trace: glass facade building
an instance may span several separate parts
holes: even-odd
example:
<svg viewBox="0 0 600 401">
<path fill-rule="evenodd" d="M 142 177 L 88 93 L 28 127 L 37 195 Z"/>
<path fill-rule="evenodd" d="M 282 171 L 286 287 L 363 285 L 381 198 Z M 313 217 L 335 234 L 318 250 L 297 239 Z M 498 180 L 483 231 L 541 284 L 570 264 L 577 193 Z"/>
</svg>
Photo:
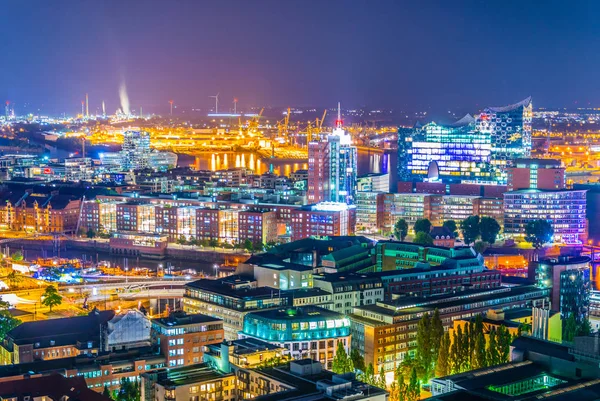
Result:
<svg viewBox="0 0 600 401">
<path fill-rule="evenodd" d="M 475 117 L 468 115 L 452 124 L 443 125 L 433 122 L 423 125 L 417 124 L 412 129 L 400 128 L 398 134 L 398 179 L 404 181 L 414 178 L 438 178 L 445 182 L 481 183 L 486 184 L 506 184 L 506 169 L 508 161 L 529 156 L 531 149 L 531 128 L 532 108 L 531 97 L 520 102 L 504 107 L 489 107 Z M 431 176 L 433 171 L 435 176 Z"/>
<path fill-rule="evenodd" d="M 567 244 L 579 244 L 587 239 L 586 206 L 586 190 L 553 190 L 526 189 L 504 193 L 504 233 L 509 236 L 524 236 L 527 224 L 535 220 L 546 220 L 550 222 L 554 230 L 554 242 L 559 242 Z"/>
</svg>

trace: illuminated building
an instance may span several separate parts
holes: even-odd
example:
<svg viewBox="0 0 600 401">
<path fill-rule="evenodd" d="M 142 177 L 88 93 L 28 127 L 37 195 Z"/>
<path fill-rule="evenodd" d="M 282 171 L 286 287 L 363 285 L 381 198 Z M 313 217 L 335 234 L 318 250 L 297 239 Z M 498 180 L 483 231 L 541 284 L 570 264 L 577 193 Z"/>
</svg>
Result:
<svg viewBox="0 0 600 401">
<path fill-rule="evenodd" d="M 0 227 L 11 230 L 39 233 L 72 233 L 76 232 L 80 205 L 80 200 L 73 196 L 60 194 L 56 191 L 49 193 L 38 193 L 27 191 L 23 192 L 10 192 L 0 197 Z"/>
<path fill-rule="evenodd" d="M 357 192 L 379 192 L 386 193 L 390 192 L 390 178 L 389 174 L 385 173 L 386 174 L 368 174 L 357 178 Z"/>
<path fill-rule="evenodd" d="M 332 295 L 332 302 L 323 307 L 345 315 L 351 314 L 354 307 L 373 304 L 384 299 L 384 291 L 381 279 L 373 275 L 362 274 L 356 273 L 345 272 L 341 273 L 314 275 L 314 287 L 322 289 Z"/>
<path fill-rule="evenodd" d="M 308 147 L 308 190 L 307 195 L 309 203 L 326 202 L 338 202 L 350 204 L 354 203 L 357 184 L 357 148 L 351 145 L 351 137 L 344 131 L 338 104 L 338 118 L 336 122 L 336 127 L 330 135 L 325 140 L 318 142 L 309 142 Z"/>
<path fill-rule="evenodd" d="M 244 317 L 248 312 L 287 306 L 289 301 L 288 296 L 271 287 L 257 287 L 257 282 L 252 276 L 244 275 L 235 275 L 216 280 L 210 279 L 202 279 L 186 284 L 183 301 L 183 310 L 189 313 L 201 313 L 223 320 L 224 335 L 226 340 L 234 340 L 238 338 L 238 333 L 242 330 Z"/>
<path fill-rule="evenodd" d="M 507 185 L 509 191 L 524 189 L 565 189 L 565 168 L 559 160 L 545 159 L 516 159 L 507 169 Z"/>
<path fill-rule="evenodd" d="M 433 225 L 440 226 L 446 221 L 451 220 L 458 222 L 462 221 L 471 216 L 475 215 L 475 203 L 479 196 L 459 195 L 446 195 L 442 196 L 438 195 L 432 195 L 430 198 L 430 219 Z"/>
<path fill-rule="evenodd" d="M 403 156 L 408 158 L 406 165 L 412 176 L 427 178 L 430 174 L 432 165 L 436 170 L 440 179 L 452 182 L 493 182 L 494 178 L 490 167 L 491 141 L 490 136 L 476 130 L 475 119 L 468 115 L 455 123 L 447 125 L 442 125 L 432 122 L 414 129 L 407 154 Z"/>
<path fill-rule="evenodd" d="M 237 273 L 252 276 L 256 281 L 258 287 L 270 287 L 279 290 L 307 289 L 313 287 L 313 268 L 310 266 L 289 262 L 269 253 L 252 255 L 248 260 L 238 265 Z"/>
<path fill-rule="evenodd" d="M 265 311 L 252 312 L 245 315 L 242 333 L 240 333 L 240 338 L 257 338 L 285 348 L 293 359 L 310 358 L 320 362 L 329 369 L 331 369 L 338 342 L 342 342 L 347 353 L 349 354 L 351 338 L 350 331 L 350 322 L 344 315 L 318 307 L 308 306 L 304 307 L 276 309 Z"/>
<path fill-rule="evenodd" d="M 277 240 L 277 224 L 276 213 L 272 211 L 267 211 L 249 210 L 247 211 L 240 211 L 238 215 L 238 229 L 239 243 L 243 244 L 247 240 L 254 244 L 266 244 L 274 242 Z"/>
<path fill-rule="evenodd" d="M 291 240 L 294 241 L 312 236 L 342 236 L 354 234 L 356 219 L 356 208 L 352 205 L 346 205 L 345 203 L 323 202 L 315 205 L 309 205 L 291 211 Z"/>
<path fill-rule="evenodd" d="M 148 157 L 150 150 L 150 137 L 147 132 L 139 131 L 127 131 L 122 135 L 124 135 L 121 153 L 122 157 L 122 169 L 126 171 L 131 170 L 138 170 L 146 168 L 149 166 Z"/>
<path fill-rule="evenodd" d="M 556 259 L 544 259 L 537 262 L 533 262 L 535 270 L 537 286 L 541 288 L 551 288 L 551 309 L 560 313 L 565 321 L 570 315 L 574 316 L 577 323 L 582 323 L 587 316 L 590 300 L 591 283 L 590 282 L 590 258 L 585 256 L 573 257 L 560 256 Z"/>
<path fill-rule="evenodd" d="M 531 135 L 532 103 L 530 97 L 520 102 L 504 107 L 488 107 L 481 114 L 474 117 L 467 115 L 455 123 L 444 125 L 433 122 L 423 125 L 417 123 L 412 129 L 400 128 L 398 132 L 398 176 L 400 181 L 410 181 L 413 177 L 448 182 L 463 182 L 497 184 L 506 184 L 506 169 L 510 161 L 530 156 L 531 148 Z"/>
<path fill-rule="evenodd" d="M 490 136 L 492 147 L 491 161 L 501 174 L 505 183 L 505 178 L 506 169 L 511 161 L 520 158 L 525 158 L 530 156 L 532 144 L 532 99 L 529 97 L 515 104 L 503 107 L 487 107 L 477 118 L 477 131 Z"/>
<path fill-rule="evenodd" d="M 350 316 L 352 333 L 352 349 L 358 349 L 363 356 L 366 364 L 373 364 L 375 371 L 379 372 L 382 368 L 391 381 L 395 369 L 408 357 L 415 357 L 417 327 L 419 321 L 426 312 L 431 316 L 437 308 L 444 327 L 451 327 L 453 320 L 470 317 L 484 312 L 491 308 L 504 310 L 527 307 L 546 298 L 549 290 L 528 286 L 517 287 L 470 290 L 433 297 L 402 297 L 392 301 L 380 301 L 375 304 L 356 307 Z"/>
<path fill-rule="evenodd" d="M 511 236 L 523 237 L 528 223 L 540 219 L 549 221 L 554 230 L 554 242 L 559 242 L 567 244 L 578 244 L 585 240 L 587 236 L 586 211 L 586 190 L 551 190 L 528 189 L 508 192 L 504 194 L 504 234 Z"/>
<path fill-rule="evenodd" d="M 161 352 L 166 358 L 166 366 L 170 367 L 191 365 L 203 362 L 203 355 L 204 347 L 210 344 L 222 343 L 224 337 L 223 322 L 219 319 L 201 314 L 188 314 L 181 312 L 175 312 L 170 314 L 167 318 L 152 319 L 152 330 L 153 342 L 159 347 Z"/>
<path fill-rule="evenodd" d="M 160 257 L 164 256 L 167 248 L 168 238 L 166 235 L 162 235 L 150 233 L 144 233 L 133 231 L 127 231 L 125 232 L 113 232 L 109 240 L 110 251 L 113 253 L 137 256 Z"/>
<path fill-rule="evenodd" d="M 383 202 L 385 195 L 384 193 L 359 191 L 356 195 L 356 200 L 355 204 L 356 208 L 356 232 L 374 233 L 378 231 L 378 222 L 381 218 L 379 215 L 383 208 Z"/>
<path fill-rule="evenodd" d="M 141 375 L 140 392 L 140 399 L 145 400 L 164 401 L 187 400 L 193 401 L 198 400 L 232 401 L 236 400 L 236 377 L 234 373 L 223 373 L 205 363 L 195 364 L 195 365 L 144 373 Z"/>
<path fill-rule="evenodd" d="M 398 219 L 404 219 L 408 223 L 409 229 L 412 229 L 416 220 L 429 216 L 430 204 L 430 195 L 426 194 L 400 193 L 395 193 L 391 194 L 384 194 L 383 204 L 383 208 L 381 212 L 381 219 L 379 222 L 379 228 L 385 233 L 392 233 L 394 226 Z"/>
</svg>

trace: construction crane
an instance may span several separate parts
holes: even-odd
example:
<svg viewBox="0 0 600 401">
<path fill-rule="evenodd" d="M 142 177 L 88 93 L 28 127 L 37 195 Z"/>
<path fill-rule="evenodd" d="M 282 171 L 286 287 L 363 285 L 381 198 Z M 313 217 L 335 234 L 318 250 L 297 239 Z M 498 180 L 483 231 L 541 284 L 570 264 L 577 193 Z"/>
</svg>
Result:
<svg viewBox="0 0 600 401">
<path fill-rule="evenodd" d="M 248 128 L 247 132 L 250 134 L 255 135 L 258 129 L 259 123 L 260 118 L 261 118 L 264 111 L 264 108 L 262 108 L 259 113 L 252 118 L 249 122 L 248 124 Z"/>
<path fill-rule="evenodd" d="M 291 109 L 292 108 L 288 107 L 287 112 L 284 118 L 277 123 L 278 135 L 278 139 L 281 139 L 282 144 L 283 143 L 287 143 L 289 140 L 289 123 L 290 119 Z"/>
</svg>

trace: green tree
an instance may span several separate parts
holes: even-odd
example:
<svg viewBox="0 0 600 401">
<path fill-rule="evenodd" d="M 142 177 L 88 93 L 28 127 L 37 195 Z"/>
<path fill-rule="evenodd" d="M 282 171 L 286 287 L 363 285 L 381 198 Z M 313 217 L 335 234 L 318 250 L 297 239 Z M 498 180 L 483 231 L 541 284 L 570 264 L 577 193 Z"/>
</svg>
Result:
<svg viewBox="0 0 600 401">
<path fill-rule="evenodd" d="M 497 333 L 497 337 L 499 353 L 499 363 L 508 363 L 510 358 L 510 345 L 512 341 L 512 338 L 508 329 L 504 326 L 499 326 Z"/>
<path fill-rule="evenodd" d="M 377 380 L 376 386 L 383 389 L 386 389 L 386 382 L 385 373 L 383 367 L 384 366 L 382 366 L 379 371 L 379 374 Z"/>
<path fill-rule="evenodd" d="M 214 251 L 219 244 L 218 240 L 215 238 L 211 238 L 208 242 L 208 246 L 213 248 Z"/>
<path fill-rule="evenodd" d="M 487 242 L 481 241 L 477 241 L 473 244 L 473 248 L 477 253 L 482 254 L 483 254 L 488 247 L 489 244 Z"/>
<path fill-rule="evenodd" d="M 499 358 L 500 358 L 498 350 L 498 345 L 496 331 L 495 327 L 491 327 L 487 348 L 488 365 L 493 366 L 499 364 Z"/>
<path fill-rule="evenodd" d="M 252 242 L 250 239 L 245 239 L 243 243 L 243 246 L 246 251 L 252 253 L 254 249 Z"/>
<path fill-rule="evenodd" d="M 480 235 L 479 216 L 470 216 L 464 220 L 460 224 L 461 231 L 465 243 L 470 244 L 474 242 Z"/>
<path fill-rule="evenodd" d="M 371 385 L 375 385 L 375 377 L 374 368 L 372 363 L 369 363 L 364 372 L 362 380 L 366 383 Z"/>
<path fill-rule="evenodd" d="M 10 304 L 8 302 L 4 301 L 0 297 L 0 339 L 6 338 L 6 334 L 19 325 L 22 322 L 18 319 L 14 318 L 8 310 L 10 308 Z"/>
<path fill-rule="evenodd" d="M 21 251 L 15 251 L 11 256 L 12 260 L 15 261 L 22 261 L 24 259 L 23 255 Z"/>
<path fill-rule="evenodd" d="M 528 223 L 525 228 L 525 240 L 533 245 L 537 249 L 541 248 L 543 244 L 547 243 L 551 241 L 554 234 L 554 231 L 551 225 L 548 221 L 539 219 L 541 220 L 535 220 Z"/>
<path fill-rule="evenodd" d="M 443 223 L 443 227 L 447 229 L 452 232 L 456 237 L 457 234 L 457 225 L 455 221 L 453 220 L 448 220 Z"/>
<path fill-rule="evenodd" d="M 592 332 L 592 328 L 589 320 L 586 316 L 581 323 L 577 325 L 577 329 L 576 334 L 578 336 L 589 336 Z"/>
<path fill-rule="evenodd" d="M 450 337 L 449 332 L 445 332 L 441 341 L 437 355 L 437 360 L 435 368 L 435 377 L 443 377 L 449 375 L 451 371 L 449 355 L 450 351 Z"/>
<path fill-rule="evenodd" d="M 434 358 L 438 353 L 439 349 L 441 345 L 444 334 L 444 330 L 443 323 L 440 317 L 439 311 L 436 307 L 432 316 L 431 321 L 431 335 L 432 351 Z"/>
<path fill-rule="evenodd" d="M 564 324 L 563 329 L 563 340 L 565 341 L 572 342 L 577 333 L 577 323 L 574 314 L 570 313 Z"/>
<path fill-rule="evenodd" d="M 105 396 L 107 398 L 111 398 L 111 393 L 108 387 L 108 386 L 105 385 L 103 391 L 103 396 Z"/>
<path fill-rule="evenodd" d="M 185 236 L 184 235 L 180 235 L 177 239 L 176 243 L 180 245 L 185 245 L 187 242 L 187 240 Z"/>
<path fill-rule="evenodd" d="M 428 234 L 430 233 L 432 224 L 431 223 L 428 219 L 423 218 L 416 220 L 416 221 L 413 228 L 415 233 L 416 234 L 420 232 L 422 232 Z"/>
<path fill-rule="evenodd" d="M 482 240 L 490 244 L 494 244 L 499 233 L 501 228 L 498 222 L 494 218 L 490 217 L 481 217 L 479 224 L 480 235 Z"/>
<path fill-rule="evenodd" d="M 253 248 L 254 252 L 261 252 L 263 251 L 265 247 L 263 243 L 259 241 L 254 243 L 253 244 Z"/>
<path fill-rule="evenodd" d="M 430 234 L 420 231 L 415 236 L 413 240 L 413 243 L 425 246 L 432 246 L 434 242 L 433 243 L 433 239 Z"/>
<path fill-rule="evenodd" d="M 42 302 L 41 301 L 42 305 L 49 307 L 51 313 L 53 307 L 62 304 L 62 296 L 59 295 L 57 290 L 53 285 L 47 286 L 43 295 L 44 298 Z"/>
<path fill-rule="evenodd" d="M 96 237 L 96 232 L 92 229 L 91 228 L 87 230 L 86 234 L 87 238 L 91 239 L 95 237 Z"/>
<path fill-rule="evenodd" d="M 354 368 L 362 372 L 364 372 L 366 368 L 365 365 L 364 357 L 361 355 L 360 351 L 356 348 L 352 348 L 350 355 Z"/>
<path fill-rule="evenodd" d="M 474 355 L 472 363 L 472 369 L 477 369 L 482 368 L 487 366 L 487 356 L 486 343 L 483 331 L 475 331 L 474 336 L 475 334 L 474 351 Z"/>
<path fill-rule="evenodd" d="M 413 368 L 411 372 L 410 378 L 407 390 L 407 394 L 406 399 L 408 401 L 418 401 L 420 394 L 420 383 L 418 379 L 416 368 Z"/>
<path fill-rule="evenodd" d="M 404 376 L 402 373 L 402 369 L 400 365 L 398 365 L 395 371 L 396 396 L 396 399 L 393 401 L 404 401 L 406 400 L 407 392 L 407 386 L 404 380 Z"/>
<path fill-rule="evenodd" d="M 462 338 L 462 343 L 460 344 L 461 348 L 461 371 L 466 371 L 470 370 L 471 350 L 471 332 L 469 323 L 464 325 L 464 330 Z"/>
<path fill-rule="evenodd" d="M 23 278 L 20 274 L 13 270 L 7 276 L 7 280 L 11 288 L 18 288 L 19 284 L 23 281 Z"/>
<path fill-rule="evenodd" d="M 332 370 L 334 373 L 341 374 L 354 371 L 354 370 L 351 358 L 347 354 L 342 341 L 337 342 L 337 349 L 333 361 L 332 366 Z"/>
<path fill-rule="evenodd" d="M 425 380 L 429 379 L 429 374 L 431 370 L 433 355 L 432 351 L 433 347 L 432 342 L 432 329 L 431 320 L 427 312 L 425 313 L 418 323 L 417 327 L 416 346 L 416 361 L 423 367 L 425 375 Z"/>
<path fill-rule="evenodd" d="M 408 224 L 405 219 L 398 219 L 394 227 L 394 234 L 395 238 L 401 240 L 399 241 L 404 241 L 407 235 L 408 231 Z"/>
<path fill-rule="evenodd" d="M 462 331 L 459 325 L 457 329 L 453 331 L 452 344 L 451 342 L 449 357 L 449 364 L 450 374 L 455 374 L 460 372 L 460 346 L 462 339 Z"/>
</svg>

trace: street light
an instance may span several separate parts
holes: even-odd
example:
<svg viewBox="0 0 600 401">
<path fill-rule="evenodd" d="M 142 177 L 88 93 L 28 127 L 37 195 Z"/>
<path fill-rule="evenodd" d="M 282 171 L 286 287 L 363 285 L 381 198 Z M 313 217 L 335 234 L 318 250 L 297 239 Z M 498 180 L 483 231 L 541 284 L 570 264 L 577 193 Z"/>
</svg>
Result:
<svg viewBox="0 0 600 401">
<path fill-rule="evenodd" d="M 213 266 L 215 270 L 215 278 L 219 277 L 218 276 L 218 264 L 214 264 L 214 266 Z"/>
</svg>

